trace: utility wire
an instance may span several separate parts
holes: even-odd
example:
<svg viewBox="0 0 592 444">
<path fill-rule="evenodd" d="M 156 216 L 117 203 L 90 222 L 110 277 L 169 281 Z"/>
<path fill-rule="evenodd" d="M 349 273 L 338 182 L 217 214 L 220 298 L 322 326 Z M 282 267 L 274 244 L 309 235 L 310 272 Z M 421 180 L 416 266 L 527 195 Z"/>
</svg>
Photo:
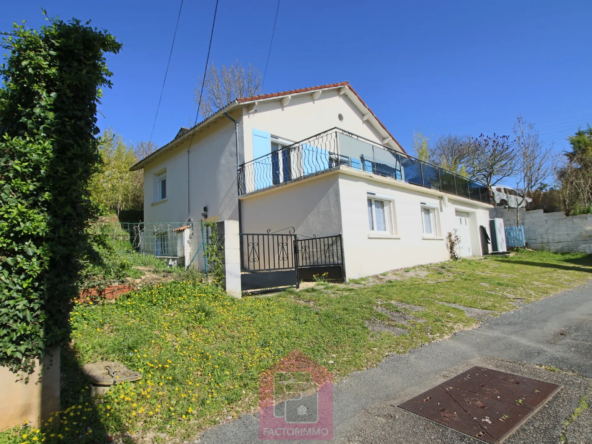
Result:
<svg viewBox="0 0 592 444">
<path fill-rule="evenodd" d="M 206 82 L 206 78 L 210 57 L 210 55 L 213 38 L 219 0 L 216 0 L 215 10 L 214 14 L 209 43 L 204 72 L 198 103 L 198 105 L 194 124 L 194 128 L 196 126 L 198 121 L 204 88 Z M 189 155 L 191 146 L 195 131 L 193 131 L 191 137 L 187 150 L 187 163 L 188 201 L 188 219 L 190 216 L 190 180 L 189 182 L 190 174 L 190 168 Z"/>
<path fill-rule="evenodd" d="M 277 7 L 276 12 L 273 29 L 270 43 L 267 60 L 266 64 L 263 78 L 262 87 L 264 86 L 267 71 L 273 43 L 274 36 L 279 12 L 281 0 L 278 0 L 278 4 Z"/>
<path fill-rule="evenodd" d="M 173 38 L 168 60 L 162 85 L 161 90 L 160 96 L 152 129 L 150 136 L 150 142 L 152 142 L 152 139 L 162 99 L 165 85 L 172 56 L 176 38 L 179 23 L 183 6 L 184 0 L 181 0 L 180 6 L 177 19 Z"/>
<path fill-rule="evenodd" d="M 206 82 L 206 78 L 210 55 L 211 48 L 214 32 L 216 18 L 218 5 L 218 0 L 216 0 L 216 4 L 211 32 L 208 50 L 206 60 L 201 88 L 198 102 L 198 106 L 194 126 L 197 124 L 198 119 L 202 100 L 204 87 Z M 193 134 L 192 137 L 193 139 Z"/>
</svg>

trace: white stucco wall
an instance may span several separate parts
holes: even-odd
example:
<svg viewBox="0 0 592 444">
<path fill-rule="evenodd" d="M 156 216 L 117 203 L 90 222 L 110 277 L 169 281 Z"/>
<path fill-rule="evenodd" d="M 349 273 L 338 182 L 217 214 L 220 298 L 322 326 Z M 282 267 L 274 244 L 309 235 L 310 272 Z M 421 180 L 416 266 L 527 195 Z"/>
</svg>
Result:
<svg viewBox="0 0 592 444">
<path fill-rule="evenodd" d="M 332 235 L 341 233 L 341 216 L 338 179 L 337 173 L 329 173 L 297 183 L 289 184 L 267 191 L 243 198 L 242 203 L 243 233 L 266 233 L 269 228 L 273 232 L 289 227 L 294 227 L 296 234 L 324 236 Z M 286 229 L 281 233 L 287 233 Z"/>
<path fill-rule="evenodd" d="M 341 204 L 343 227 L 343 243 L 347 278 L 352 279 L 380 273 L 394 269 L 404 268 L 421 264 L 432 263 L 448 260 L 449 256 L 445 239 L 446 234 L 456 227 L 456 210 L 469 213 L 471 236 L 471 245 L 474 256 L 481 256 L 479 225 L 488 226 L 488 209 L 472 203 L 449 198 L 446 206 L 441 197 L 419 187 L 404 187 L 400 182 L 379 180 L 375 180 L 370 176 L 354 175 L 341 172 L 339 179 L 339 193 Z M 376 198 L 390 198 L 394 202 L 396 229 L 394 236 L 376 238 L 369 229 L 367 203 L 368 192 L 374 193 Z M 440 227 L 440 236 L 432 239 L 423 235 L 421 212 L 422 203 L 437 207 Z"/>
<path fill-rule="evenodd" d="M 346 95 L 340 95 L 336 89 L 323 92 L 317 100 L 313 100 L 310 93 L 294 96 L 286 106 L 282 106 L 280 100 L 265 101 L 258 103 L 254 110 L 250 111 L 248 106 L 243 109 L 243 130 L 245 161 L 253 160 L 253 151 L 252 130 L 257 129 L 296 142 L 335 127 L 339 127 L 343 129 L 367 138 L 378 143 L 382 143 L 382 138 L 369 121 L 362 121 L 363 114 L 351 101 Z M 337 117 L 340 113 L 343 117 L 342 121 Z M 393 143 L 393 148 L 397 145 Z"/>
<path fill-rule="evenodd" d="M 221 220 L 238 218 L 237 189 L 237 173 L 234 123 L 227 119 L 220 119 L 193 136 L 193 142 L 189 138 L 167 153 L 158 157 L 144 168 L 144 214 L 146 222 L 175 221 L 184 222 L 190 217 L 195 221 L 200 219 L 204 206 L 208 206 L 208 217 L 218 216 Z M 157 173 L 165 169 L 167 173 L 167 201 L 154 204 L 154 185 Z M 188 214 L 188 187 L 190 196 L 190 210 Z M 186 150 L 191 141 L 192 142 L 189 157 Z"/>
<path fill-rule="evenodd" d="M 186 222 L 191 218 L 195 225 L 190 248 L 192 258 L 201 240 L 201 231 L 198 222 L 202 217 L 203 207 L 208 206 L 208 218 L 218 217 L 219 220 L 238 220 L 238 205 L 235 124 L 227 119 L 219 119 L 206 128 L 195 134 L 192 141 L 188 138 L 166 153 L 157 157 L 144 168 L 144 222 Z M 154 203 L 154 190 L 157 174 L 166 169 L 167 177 L 167 200 Z M 192 143 L 189 156 L 186 149 Z M 188 205 L 188 192 L 191 199 Z"/>
</svg>

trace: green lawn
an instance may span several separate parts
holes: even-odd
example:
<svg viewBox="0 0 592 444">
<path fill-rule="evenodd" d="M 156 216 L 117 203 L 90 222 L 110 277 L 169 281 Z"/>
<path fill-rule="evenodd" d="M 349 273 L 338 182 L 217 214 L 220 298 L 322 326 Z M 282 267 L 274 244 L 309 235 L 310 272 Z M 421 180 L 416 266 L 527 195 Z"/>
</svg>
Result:
<svg viewBox="0 0 592 444">
<path fill-rule="evenodd" d="M 251 410 L 256 406 L 259 374 L 294 349 L 298 349 L 339 377 L 375 365 L 388 353 L 403 353 L 422 344 L 445 338 L 457 331 L 473 327 L 476 321 L 455 305 L 488 311 L 495 315 L 577 285 L 592 276 L 592 260 L 588 255 L 521 252 L 513 257 L 443 263 L 390 273 L 345 284 L 318 283 L 316 287 L 298 291 L 292 290 L 268 297 L 250 297 L 238 300 L 226 296 L 217 288 L 190 282 L 172 282 L 136 291 L 113 303 L 77 306 L 72 314 L 73 346 L 62 353 L 63 382 L 62 405 L 65 413 L 38 433 L 27 428 L 0 435 L 0 443 L 33 442 L 32 437 L 49 442 L 105 442 L 105 435 L 113 435 L 128 442 L 176 442 L 195 437 L 200 430 Z M 119 361 L 143 373 L 143 381 L 133 384 L 121 384 L 99 400 L 89 399 L 87 383 L 78 371 L 81 364 L 105 359 Z"/>
</svg>

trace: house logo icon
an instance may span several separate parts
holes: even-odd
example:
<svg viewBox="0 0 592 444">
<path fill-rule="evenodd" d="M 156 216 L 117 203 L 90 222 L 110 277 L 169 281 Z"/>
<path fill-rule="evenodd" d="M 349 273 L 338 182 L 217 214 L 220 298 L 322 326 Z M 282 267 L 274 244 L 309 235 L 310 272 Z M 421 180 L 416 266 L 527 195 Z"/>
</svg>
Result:
<svg viewBox="0 0 592 444">
<path fill-rule="evenodd" d="M 331 440 L 333 436 L 333 375 L 325 368 L 316 363 L 296 349 L 259 376 L 259 439 L 264 440 Z"/>
</svg>

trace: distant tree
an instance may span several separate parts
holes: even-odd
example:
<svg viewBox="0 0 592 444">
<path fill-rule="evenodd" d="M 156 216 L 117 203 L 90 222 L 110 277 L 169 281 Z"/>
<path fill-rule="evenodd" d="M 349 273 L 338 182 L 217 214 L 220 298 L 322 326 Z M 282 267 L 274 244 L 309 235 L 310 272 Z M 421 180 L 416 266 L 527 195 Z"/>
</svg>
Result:
<svg viewBox="0 0 592 444">
<path fill-rule="evenodd" d="M 99 153 L 102 159 L 102 166 L 99 172 L 92 177 L 91 184 L 91 192 L 92 200 L 104 210 L 114 210 L 119 216 L 120 210 L 131 209 L 141 210 L 143 203 L 143 171 L 130 172 L 129 170 L 139 159 L 136 151 L 132 145 L 125 142 L 122 137 L 111 129 L 104 132 L 99 141 Z M 141 150 L 147 151 L 150 144 L 139 144 Z"/>
<path fill-rule="evenodd" d="M 566 215 L 592 213 L 592 129 L 589 125 L 586 130 L 579 129 L 574 135 L 569 137 L 568 140 L 571 146 L 571 151 L 565 153 L 563 162 L 559 162 L 555 170 L 558 181 L 561 185 L 560 192 L 563 209 Z"/>
<path fill-rule="evenodd" d="M 430 154 L 429 141 L 430 137 L 425 137 L 419 130 L 416 132 L 414 132 L 413 142 L 412 144 L 416 157 L 421 160 L 426 162 L 430 162 Z"/>
<path fill-rule="evenodd" d="M 581 128 L 572 136 L 568 137 L 568 140 L 572 148 L 572 152 L 567 154 L 568 157 L 573 156 L 577 156 L 592 157 L 592 127 L 588 124 L 586 129 L 582 130 Z"/>
<path fill-rule="evenodd" d="M 498 183 L 504 179 L 513 176 L 517 169 L 516 150 L 509 136 L 505 135 L 501 135 L 486 136 L 482 134 L 478 137 L 468 137 L 470 153 L 467 159 L 466 169 L 468 176 L 490 187 Z"/>
<path fill-rule="evenodd" d="M 223 65 L 220 71 L 212 61 L 204 79 L 198 76 L 198 87 L 195 88 L 194 97 L 197 106 L 200 100 L 200 93 L 203 86 L 203 95 L 199 109 L 201 117 L 206 118 L 236 99 L 254 96 L 261 94 L 262 86 L 260 70 L 249 64 L 246 70 L 237 59 L 233 64 L 227 67 Z"/>
<path fill-rule="evenodd" d="M 142 142 L 137 143 L 134 149 L 135 154 L 138 161 L 143 159 L 147 157 L 158 149 L 157 145 L 153 141 L 147 142 Z"/>
<path fill-rule="evenodd" d="M 438 137 L 430 147 L 430 161 L 435 164 L 439 165 L 443 168 L 461 175 L 466 175 L 466 164 L 471 154 L 471 145 L 468 137 L 448 134 Z"/>
<path fill-rule="evenodd" d="M 515 139 L 516 161 L 516 178 L 517 184 L 516 188 L 521 189 L 523 193 L 518 199 L 516 210 L 516 224 L 520 224 L 519 209 L 523 204 L 527 196 L 532 194 L 536 190 L 543 186 L 551 174 L 552 170 L 551 161 L 552 156 L 551 147 L 546 145 L 540 140 L 539 133 L 534 124 L 526 122 L 522 117 L 518 117 L 513 129 Z"/>
</svg>

